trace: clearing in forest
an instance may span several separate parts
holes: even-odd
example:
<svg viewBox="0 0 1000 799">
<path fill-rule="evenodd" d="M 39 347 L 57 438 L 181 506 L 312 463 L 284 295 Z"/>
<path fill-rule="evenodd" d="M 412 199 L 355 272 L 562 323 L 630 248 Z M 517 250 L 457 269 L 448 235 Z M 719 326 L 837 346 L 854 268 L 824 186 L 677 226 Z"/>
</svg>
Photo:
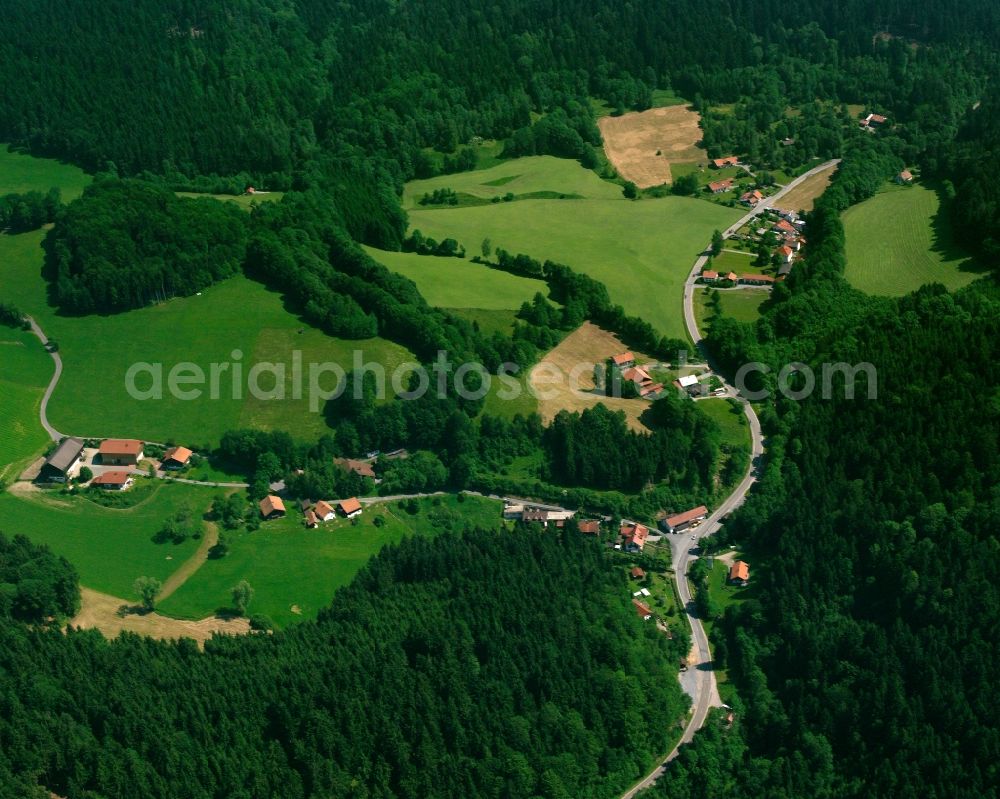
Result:
<svg viewBox="0 0 1000 799">
<path fill-rule="evenodd" d="M 702 137 L 699 114 L 686 106 L 677 105 L 616 116 L 601 117 L 598 121 L 608 159 L 622 177 L 633 182 L 641 189 L 672 182 L 671 163 L 687 163 L 704 161 L 708 154 L 698 145 Z"/>
<path fill-rule="evenodd" d="M 630 428 L 642 432 L 648 432 L 648 428 L 640 421 L 641 414 L 648 409 L 650 404 L 648 400 L 615 398 L 596 392 L 594 384 L 594 365 L 605 361 L 613 355 L 629 350 L 616 336 L 587 321 L 546 355 L 531 371 L 531 387 L 538 395 L 538 411 L 547 425 L 560 410 L 581 411 L 602 402 L 614 411 L 623 410 Z M 640 365 L 654 360 L 633 350 Z M 573 375 L 580 375 L 574 382 Z M 574 391 L 574 385 L 580 388 Z"/>
<path fill-rule="evenodd" d="M 824 170 L 809 177 L 781 198 L 776 206 L 783 210 L 808 212 L 812 210 L 816 199 L 822 195 L 831 181 L 837 167 L 836 163 Z"/>
</svg>

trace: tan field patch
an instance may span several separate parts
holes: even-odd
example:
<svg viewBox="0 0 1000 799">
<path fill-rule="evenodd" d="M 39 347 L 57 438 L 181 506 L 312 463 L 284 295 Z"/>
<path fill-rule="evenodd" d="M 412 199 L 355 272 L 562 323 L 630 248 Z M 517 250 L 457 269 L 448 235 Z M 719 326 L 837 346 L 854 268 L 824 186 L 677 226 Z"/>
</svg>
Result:
<svg viewBox="0 0 1000 799">
<path fill-rule="evenodd" d="M 146 614 L 120 613 L 121 608 L 130 604 L 123 599 L 81 587 L 81 611 L 68 623 L 74 627 L 86 629 L 96 628 L 107 638 L 114 638 L 123 630 L 163 640 L 186 638 L 194 639 L 201 647 L 216 632 L 232 634 L 246 634 L 250 630 L 248 621 L 244 618 L 228 619 L 213 617 L 195 621 L 173 619 L 154 612 Z"/>
<path fill-rule="evenodd" d="M 706 152 L 697 145 L 702 137 L 699 114 L 685 106 L 678 105 L 625 114 L 619 117 L 603 116 L 598 121 L 608 159 L 622 177 L 633 182 L 641 189 L 672 182 L 671 163 L 692 163 L 706 160 Z"/>
<path fill-rule="evenodd" d="M 776 207 L 782 210 L 799 211 L 807 212 L 812 210 L 816 199 L 821 196 L 831 182 L 837 164 L 835 164 L 828 168 L 808 178 L 785 195 L 779 200 Z"/>
<path fill-rule="evenodd" d="M 611 356 L 629 350 L 616 336 L 586 321 L 582 326 L 568 336 L 532 369 L 530 376 L 531 387 L 538 397 L 538 411 L 547 425 L 560 410 L 581 411 L 602 402 L 612 410 L 624 412 L 631 429 L 641 432 L 648 432 L 648 428 L 640 421 L 641 414 L 649 408 L 649 401 L 642 399 L 627 399 L 608 397 L 594 392 L 593 368 L 596 363 L 605 361 Z M 654 361 L 633 350 L 639 364 Z M 556 373 L 561 377 L 550 383 Z M 575 383 L 579 391 L 574 390 L 571 383 Z"/>
</svg>

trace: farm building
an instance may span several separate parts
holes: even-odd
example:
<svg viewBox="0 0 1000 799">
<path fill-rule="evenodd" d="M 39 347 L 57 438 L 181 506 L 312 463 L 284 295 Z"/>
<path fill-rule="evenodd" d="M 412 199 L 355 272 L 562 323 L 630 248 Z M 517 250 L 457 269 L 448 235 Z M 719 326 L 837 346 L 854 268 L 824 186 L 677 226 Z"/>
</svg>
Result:
<svg viewBox="0 0 1000 799">
<path fill-rule="evenodd" d="M 583 534 L 592 535 L 598 535 L 600 532 L 600 524 L 599 520 L 586 520 L 579 522 L 578 527 L 579 531 Z"/>
<path fill-rule="evenodd" d="M 305 512 L 304 522 L 306 527 L 311 529 L 318 527 L 318 518 L 313 510 L 310 509 Z"/>
<path fill-rule="evenodd" d="M 719 194 L 730 190 L 733 184 L 734 180 L 732 178 L 708 183 L 708 190 L 714 194 Z"/>
<path fill-rule="evenodd" d="M 284 504 L 280 497 L 269 495 L 259 502 L 260 513 L 265 520 L 270 520 L 283 517 L 286 513 Z"/>
<path fill-rule="evenodd" d="M 778 269 L 777 274 L 777 280 L 780 281 L 787 277 L 788 274 L 790 274 L 793 265 L 791 261 L 783 263 Z"/>
<path fill-rule="evenodd" d="M 712 160 L 712 166 L 719 169 L 729 166 L 735 166 L 739 164 L 738 156 L 734 155 Z"/>
<path fill-rule="evenodd" d="M 638 580 L 640 581 L 645 579 L 646 575 L 645 571 L 641 567 L 635 566 L 630 571 L 630 577 L 634 580 Z"/>
<path fill-rule="evenodd" d="M 100 443 L 99 452 L 102 463 L 106 465 L 124 465 L 135 466 L 143 457 L 143 442 L 137 440 L 107 439 Z"/>
<path fill-rule="evenodd" d="M 912 174 L 909 170 L 905 169 L 895 177 L 895 182 L 902 185 L 908 185 L 912 183 L 914 179 Z"/>
<path fill-rule="evenodd" d="M 859 123 L 862 127 L 871 129 L 884 124 L 887 122 L 887 118 L 881 114 L 870 113 Z"/>
<path fill-rule="evenodd" d="M 750 207 L 755 207 L 760 201 L 764 199 L 764 195 L 757 189 L 743 193 L 740 198 L 741 203 Z"/>
<path fill-rule="evenodd" d="M 80 463 L 80 459 L 84 448 L 84 442 L 78 438 L 66 438 L 58 446 L 46 459 L 38 477 L 40 481 L 64 482 L 73 477 Z"/>
<path fill-rule="evenodd" d="M 738 276 L 734 271 L 730 271 L 722 278 L 725 280 L 734 283 L 738 282 Z"/>
<path fill-rule="evenodd" d="M 662 529 L 669 533 L 680 533 L 688 529 L 694 524 L 703 520 L 708 516 L 708 511 L 706 506 L 702 505 L 679 514 L 666 517 L 661 523 Z"/>
<path fill-rule="evenodd" d="M 336 517 L 335 508 L 325 501 L 321 500 L 316 502 L 312 512 L 314 513 L 318 521 L 330 521 Z"/>
<path fill-rule="evenodd" d="M 633 599 L 632 602 L 639 617 L 644 620 L 648 620 L 652 618 L 652 612 L 648 605 L 637 599 Z"/>
<path fill-rule="evenodd" d="M 530 508 L 523 511 L 521 517 L 521 521 L 528 523 L 541 523 L 543 526 L 548 524 L 549 518 L 549 510 Z"/>
<path fill-rule="evenodd" d="M 749 580 L 749 565 L 740 559 L 733 564 L 728 573 L 728 583 L 738 585 L 746 585 Z"/>
<path fill-rule="evenodd" d="M 786 219 L 782 219 L 775 224 L 773 229 L 780 235 L 795 235 L 799 232 L 796 227 Z"/>
<path fill-rule="evenodd" d="M 166 450 L 161 461 L 161 468 L 165 470 L 178 470 L 187 466 L 193 453 L 190 449 L 182 446 L 175 446 Z"/>
<path fill-rule="evenodd" d="M 749 274 L 742 274 L 739 279 L 739 284 L 750 285 L 769 285 L 775 283 L 775 278 L 769 275 Z"/>
<path fill-rule="evenodd" d="M 689 390 L 698 384 L 698 377 L 695 375 L 688 375 L 684 376 L 681 376 L 672 384 L 679 389 L 685 390 Z"/>
<path fill-rule="evenodd" d="M 366 461 L 341 458 L 335 458 L 333 462 L 337 466 L 346 471 L 354 472 L 360 476 L 369 478 L 374 480 L 376 476 L 371 463 Z"/>
<path fill-rule="evenodd" d="M 645 398 L 649 398 L 663 390 L 664 387 L 662 383 L 649 383 L 641 386 L 639 390 L 640 397 Z"/>
<path fill-rule="evenodd" d="M 704 270 L 700 276 L 702 281 L 706 283 L 713 283 L 718 280 L 719 276 L 718 272 L 714 270 Z"/>
<path fill-rule="evenodd" d="M 636 552 L 643 550 L 647 540 L 649 532 L 648 528 L 643 525 L 636 523 L 623 523 L 620 530 L 622 538 L 622 546 L 625 551 Z"/>
<path fill-rule="evenodd" d="M 356 496 L 348 499 L 342 500 L 337 503 L 338 509 L 346 518 L 351 519 L 361 514 L 363 510 L 362 506 Z"/>
<path fill-rule="evenodd" d="M 620 368 L 625 368 L 635 366 L 635 358 L 632 352 L 625 352 L 612 357 L 612 361 L 614 365 Z"/>
<path fill-rule="evenodd" d="M 637 383 L 644 383 L 650 381 L 651 379 L 650 375 L 642 367 L 629 367 L 622 372 L 622 377 L 626 380 Z"/>
<path fill-rule="evenodd" d="M 122 470 L 109 470 L 97 476 L 91 481 L 91 485 L 107 490 L 116 490 L 121 491 L 125 490 L 131 486 L 133 482 L 133 477 L 128 471 Z"/>
<path fill-rule="evenodd" d="M 791 264 L 794 258 L 794 250 L 787 245 L 783 245 L 776 250 L 776 253 L 784 264 Z"/>
</svg>

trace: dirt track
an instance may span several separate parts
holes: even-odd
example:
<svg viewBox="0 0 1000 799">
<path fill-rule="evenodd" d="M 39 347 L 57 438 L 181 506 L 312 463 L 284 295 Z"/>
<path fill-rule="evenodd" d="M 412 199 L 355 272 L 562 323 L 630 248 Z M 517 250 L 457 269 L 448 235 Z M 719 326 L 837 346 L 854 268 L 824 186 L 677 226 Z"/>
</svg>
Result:
<svg viewBox="0 0 1000 799">
<path fill-rule="evenodd" d="M 671 163 L 691 163 L 703 161 L 707 158 L 706 152 L 697 146 L 702 136 L 698 113 L 684 106 L 672 106 L 625 114 L 618 117 L 602 117 L 598 122 L 608 159 L 622 177 L 633 182 L 641 189 L 672 182 Z"/>
</svg>

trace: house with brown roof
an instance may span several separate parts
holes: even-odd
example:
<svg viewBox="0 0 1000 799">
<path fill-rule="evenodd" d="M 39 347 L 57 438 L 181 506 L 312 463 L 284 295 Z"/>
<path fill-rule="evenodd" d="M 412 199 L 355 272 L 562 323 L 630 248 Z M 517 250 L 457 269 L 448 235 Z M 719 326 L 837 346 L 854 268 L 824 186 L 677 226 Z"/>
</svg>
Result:
<svg viewBox="0 0 1000 799">
<path fill-rule="evenodd" d="M 175 446 L 166 450 L 161 461 L 161 469 L 166 470 L 179 470 L 185 468 L 188 464 L 193 453 L 190 449 L 182 446 Z"/>
<path fill-rule="evenodd" d="M 641 567 L 635 566 L 630 571 L 630 577 L 634 580 L 640 581 L 645 579 L 646 575 L 644 571 Z"/>
<path fill-rule="evenodd" d="M 708 516 L 708 510 L 706 506 L 702 505 L 681 513 L 666 517 L 661 523 L 662 529 L 669 533 L 679 533 L 685 531 L 694 524 L 703 520 Z"/>
<path fill-rule="evenodd" d="M 649 532 L 648 528 L 643 525 L 636 523 L 627 524 L 623 523 L 621 528 L 622 542 L 623 549 L 626 551 L 637 552 L 643 550 L 648 537 Z"/>
<path fill-rule="evenodd" d="M 736 585 L 745 586 L 749 580 L 750 573 L 748 564 L 742 560 L 738 560 L 730 568 L 728 574 L 728 583 Z"/>
<path fill-rule="evenodd" d="M 726 157 L 711 160 L 712 166 L 719 169 L 729 166 L 734 166 L 739 164 L 738 156 L 733 155 Z"/>
<path fill-rule="evenodd" d="M 742 274 L 739 279 L 739 284 L 750 285 L 769 285 L 775 283 L 775 278 L 769 275 L 751 274 Z"/>
<path fill-rule="evenodd" d="M 738 282 L 738 275 L 733 271 L 729 271 L 724 277 L 724 279 L 733 283 Z"/>
<path fill-rule="evenodd" d="M 650 381 L 651 379 L 650 375 L 642 367 L 629 367 L 622 372 L 622 377 L 626 380 L 637 383 L 645 383 Z"/>
<path fill-rule="evenodd" d="M 764 199 L 764 195 L 758 190 L 754 189 L 754 190 L 746 192 L 739 198 L 741 203 L 750 207 L 755 207 L 760 201 Z"/>
<path fill-rule="evenodd" d="M 649 383 L 640 387 L 639 392 L 641 398 L 648 398 L 662 391 L 664 387 L 662 383 Z"/>
<path fill-rule="evenodd" d="M 718 280 L 719 276 L 718 272 L 714 270 L 704 270 L 700 276 L 702 282 L 709 283 L 713 283 Z"/>
<path fill-rule="evenodd" d="M 646 604 L 637 599 L 633 599 L 632 603 L 639 617 L 644 620 L 648 620 L 652 618 L 652 611 Z"/>
<path fill-rule="evenodd" d="M 259 506 L 260 512 L 264 520 L 269 520 L 284 517 L 286 513 L 284 503 L 280 497 L 274 495 L 270 495 L 259 501 Z"/>
<path fill-rule="evenodd" d="M 107 490 L 114 490 L 123 491 L 130 487 L 134 481 L 133 477 L 127 470 L 109 470 L 97 476 L 89 484 Z"/>
<path fill-rule="evenodd" d="M 586 520 L 578 522 L 578 529 L 582 534 L 591 535 L 599 535 L 600 531 L 600 520 Z"/>
<path fill-rule="evenodd" d="M 319 522 L 318 518 L 313 510 L 306 510 L 304 521 L 306 527 L 311 529 L 317 527 Z"/>
<path fill-rule="evenodd" d="M 791 264 L 794 258 L 794 250 L 787 245 L 783 245 L 776 250 L 776 253 L 784 264 Z"/>
<path fill-rule="evenodd" d="M 143 457 L 143 442 L 138 440 L 120 439 L 106 439 L 99 445 L 99 454 L 103 465 L 122 465 L 135 466 Z"/>
<path fill-rule="evenodd" d="M 884 124 L 887 122 L 887 118 L 881 114 L 869 113 L 859 124 L 863 127 L 873 129 L 873 128 Z"/>
<path fill-rule="evenodd" d="M 713 194 L 719 194 L 731 190 L 734 180 L 731 178 L 718 181 L 708 183 L 708 190 Z"/>
<path fill-rule="evenodd" d="M 549 517 L 549 510 L 533 508 L 527 508 L 522 512 L 521 521 L 529 523 L 541 523 L 543 526 L 548 524 Z"/>
<path fill-rule="evenodd" d="M 612 361 L 615 366 L 622 368 L 631 367 L 635 365 L 635 358 L 632 352 L 625 352 L 613 356 Z"/>
<path fill-rule="evenodd" d="M 313 511 L 319 521 L 329 521 L 335 518 L 336 514 L 335 509 L 328 502 L 321 500 L 316 502 Z"/>
<path fill-rule="evenodd" d="M 895 182 L 902 185 L 908 185 L 913 182 L 914 178 L 912 174 L 909 169 L 904 169 L 895 177 Z"/>
<path fill-rule="evenodd" d="M 75 476 L 84 448 L 83 439 L 70 437 L 63 440 L 58 446 L 46 459 L 40 471 L 38 481 L 64 482 Z"/>
<path fill-rule="evenodd" d="M 774 225 L 773 229 L 780 235 L 797 235 L 798 231 L 796 227 L 791 222 L 786 219 L 781 219 Z"/>
<path fill-rule="evenodd" d="M 362 477 L 373 479 L 377 478 L 371 463 L 367 461 L 358 460 L 343 458 L 335 458 L 333 463 L 344 470 L 352 472 Z"/>
<path fill-rule="evenodd" d="M 364 509 L 356 496 L 348 499 L 342 500 L 337 503 L 338 510 L 347 518 L 351 519 L 361 514 Z"/>
</svg>

